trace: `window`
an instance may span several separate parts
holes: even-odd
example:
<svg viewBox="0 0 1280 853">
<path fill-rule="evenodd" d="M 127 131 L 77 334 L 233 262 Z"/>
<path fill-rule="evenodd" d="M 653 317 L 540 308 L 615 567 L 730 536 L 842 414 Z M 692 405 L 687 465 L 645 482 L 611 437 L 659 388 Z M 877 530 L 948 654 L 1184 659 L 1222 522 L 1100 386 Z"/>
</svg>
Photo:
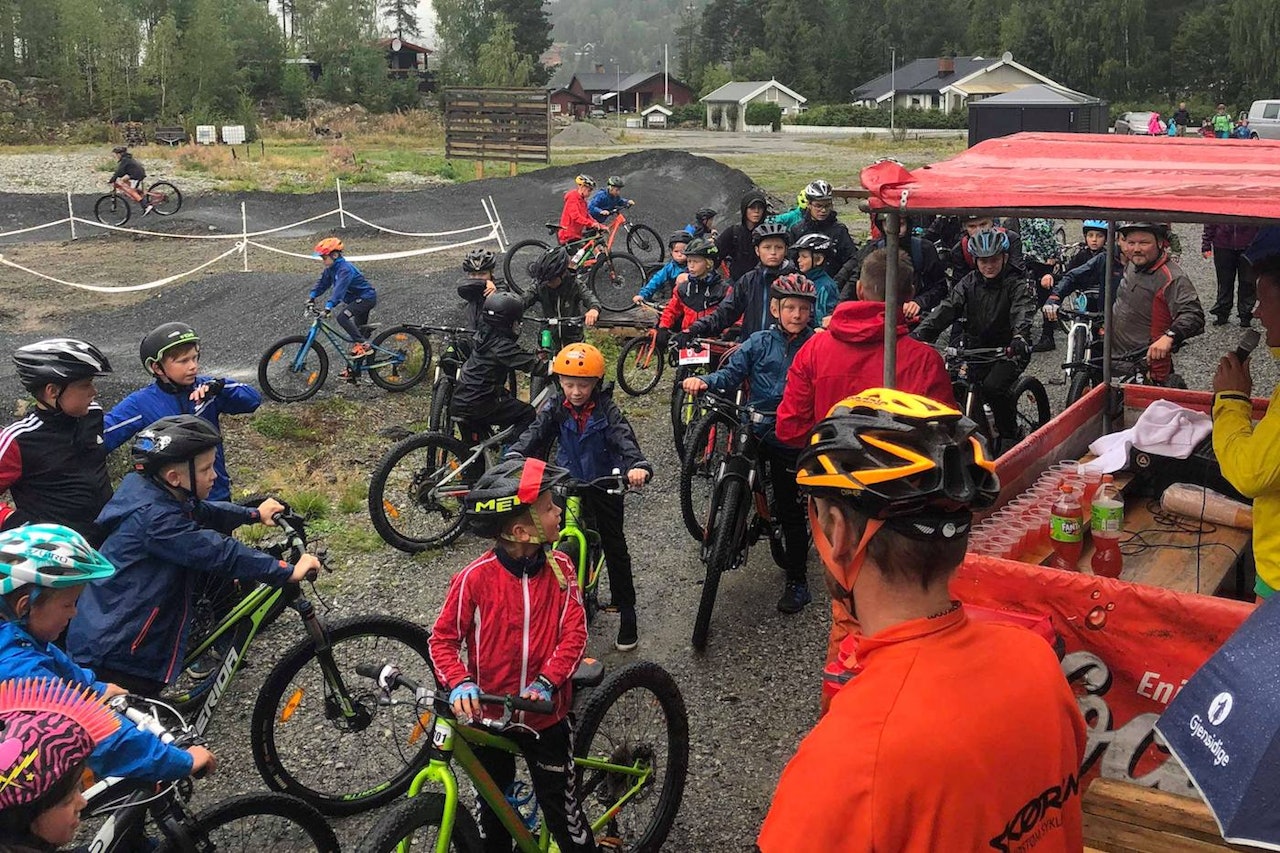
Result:
<svg viewBox="0 0 1280 853">
<path fill-rule="evenodd" d="M 551 111 L 554 115 L 562 112 L 562 104 L 553 102 L 551 105 Z"/>
<path fill-rule="evenodd" d="M 912 96 L 910 100 L 910 107 L 917 108 L 921 106 L 921 102 L 919 97 Z"/>
<path fill-rule="evenodd" d="M 1262 116 L 1265 119 L 1276 119 L 1280 118 L 1280 102 L 1270 102 L 1265 105 Z"/>
<path fill-rule="evenodd" d="M 673 103 L 673 96 L 668 92 L 665 96 L 665 105 L 670 107 Z"/>
<path fill-rule="evenodd" d="M 765 91 L 765 101 L 776 103 L 779 99 L 779 91 L 775 88 L 771 87 Z"/>
</svg>

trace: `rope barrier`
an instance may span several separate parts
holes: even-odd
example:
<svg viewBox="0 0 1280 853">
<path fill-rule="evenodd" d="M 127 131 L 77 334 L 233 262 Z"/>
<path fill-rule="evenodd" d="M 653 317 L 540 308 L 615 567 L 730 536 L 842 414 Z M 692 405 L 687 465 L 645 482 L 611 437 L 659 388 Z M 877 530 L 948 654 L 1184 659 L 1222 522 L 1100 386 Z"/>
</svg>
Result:
<svg viewBox="0 0 1280 853">
<path fill-rule="evenodd" d="M 444 245 L 417 249 L 367 255 L 357 255 L 345 256 L 349 261 L 358 262 L 388 260 L 419 256 L 457 249 L 468 246 L 486 242 L 496 239 L 495 234 L 491 232 L 471 240 Z M 318 257 L 313 254 L 304 254 L 278 248 L 250 240 L 248 245 L 274 253 L 305 260 L 318 261 Z"/>
<path fill-rule="evenodd" d="M 380 231 L 398 236 L 411 237 L 433 238 L 453 236 L 466 233 L 470 233 L 482 230 L 490 230 L 494 227 L 492 222 L 476 226 L 440 232 L 405 232 L 399 231 L 375 224 L 349 211 L 345 211 L 346 217 L 366 225 Z"/>
<path fill-rule="evenodd" d="M 227 240 L 242 241 L 246 235 L 241 234 L 197 235 L 179 234 L 118 227 L 77 216 L 73 219 L 81 223 L 106 230 L 136 235 L 175 239 L 206 240 Z M 294 223 L 260 231 L 248 233 L 248 237 L 262 237 L 290 229 L 336 215 L 340 211 L 336 208 L 326 212 Z"/>
<path fill-rule="evenodd" d="M 124 286 L 113 286 L 93 285 L 71 282 L 33 270 L 10 260 L 0 254 L 0 264 L 19 270 L 48 281 L 83 290 L 100 293 L 119 293 L 143 291 L 160 287 L 191 276 L 212 265 L 226 258 L 241 252 L 243 247 L 240 243 L 228 250 L 188 271 L 143 284 Z"/>
<path fill-rule="evenodd" d="M 0 232 L 0 238 L 27 233 L 67 224 L 70 218 L 64 218 L 56 221 L 43 224 L 5 232 Z"/>
</svg>

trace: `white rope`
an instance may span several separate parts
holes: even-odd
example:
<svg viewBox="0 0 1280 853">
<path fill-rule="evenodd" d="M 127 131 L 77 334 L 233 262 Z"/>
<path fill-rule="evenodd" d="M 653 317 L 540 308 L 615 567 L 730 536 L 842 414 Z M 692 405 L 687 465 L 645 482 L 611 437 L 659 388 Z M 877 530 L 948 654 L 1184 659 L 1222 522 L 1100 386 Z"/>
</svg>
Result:
<svg viewBox="0 0 1280 853">
<path fill-rule="evenodd" d="M 0 238 L 27 233 L 48 228 L 67 224 L 70 218 L 64 218 L 59 220 L 35 226 L 4 232 L 0 232 Z"/>
<path fill-rule="evenodd" d="M 83 290 L 100 293 L 116 293 L 135 292 L 157 288 L 191 276 L 200 271 L 224 259 L 240 252 L 243 248 L 240 243 L 215 257 L 190 270 L 148 283 L 126 286 L 114 286 L 92 285 L 71 282 L 38 272 L 14 262 L 0 254 L 0 264 L 11 267 L 48 281 Z"/>
<path fill-rule="evenodd" d="M 426 255 L 460 248 L 497 239 L 493 230 L 488 234 L 466 241 L 425 248 L 377 254 L 344 256 L 348 260 L 354 262 L 363 262 L 398 259 Z M 318 257 L 313 254 L 303 254 L 263 244 L 250 240 L 248 245 L 271 252 L 305 260 L 320 261 Z"/>
<path fill-rule="evenodd" d="M 492 230 L 492 222 L 476 226 L 448 231 L 438 232 L 404 232 L 391 229 L 370 222 L 347 210 L 345 216 L 375 229 L 381 231 L 399 236 L 410 237 L 434 238 L 451 236 L 485 230 Z"/>
<path fill-rule="evenodd" d="M 106 230 L 138 235 L 175 239 L 214 240 L 225 240 L 243 241 L 245 234 L 195 235 L 179 234 L 118 227 L 76 216 L 74 220 L 90 226 L 101 228 Z M 293 223 L 247 234 L 249 238 L 265 236 L 287 230 L 338 214 L 340 210 L 336 209 Z M 68 220 L 62 220 L 58 223 L 50 223 L 51 225 L 64 223 Z M 0 237 L 6 236 L 0 233 Z M 37 226 L 42 228 L 47 226 Z"/>
</svg>

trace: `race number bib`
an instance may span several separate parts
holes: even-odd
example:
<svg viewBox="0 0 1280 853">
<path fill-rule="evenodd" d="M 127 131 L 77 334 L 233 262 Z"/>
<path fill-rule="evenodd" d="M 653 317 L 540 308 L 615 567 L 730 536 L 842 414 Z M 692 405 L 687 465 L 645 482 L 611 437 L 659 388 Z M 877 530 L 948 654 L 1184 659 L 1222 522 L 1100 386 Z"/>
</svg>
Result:
<svg viewBox="0 0 1280 853">
<path fill-rule="evenodd" d="M 704 344 L 700 347 L 696 348 L 683 348 L 678 351 L 679 365 L 705 365 L 710 363 L 711 359 L 710 344 Z"/>
</svg>

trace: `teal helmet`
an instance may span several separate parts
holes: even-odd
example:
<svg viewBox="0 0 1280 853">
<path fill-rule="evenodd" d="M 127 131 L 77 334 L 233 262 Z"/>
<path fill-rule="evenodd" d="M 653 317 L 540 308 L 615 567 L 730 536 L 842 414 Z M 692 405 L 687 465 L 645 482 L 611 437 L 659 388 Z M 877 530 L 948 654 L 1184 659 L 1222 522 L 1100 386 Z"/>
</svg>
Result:
<svg viewBox="0 0 1280 853">
<path fill-rule="evenodd" d="M 77 532 L 65 526 L 53 524 L 31 524 L 0 532 L 0 595 L 5 595 L 30 584 L 45 589 L 56 589 L 80 585 L 113 576 L 117 569 Z"/>
</svg>

